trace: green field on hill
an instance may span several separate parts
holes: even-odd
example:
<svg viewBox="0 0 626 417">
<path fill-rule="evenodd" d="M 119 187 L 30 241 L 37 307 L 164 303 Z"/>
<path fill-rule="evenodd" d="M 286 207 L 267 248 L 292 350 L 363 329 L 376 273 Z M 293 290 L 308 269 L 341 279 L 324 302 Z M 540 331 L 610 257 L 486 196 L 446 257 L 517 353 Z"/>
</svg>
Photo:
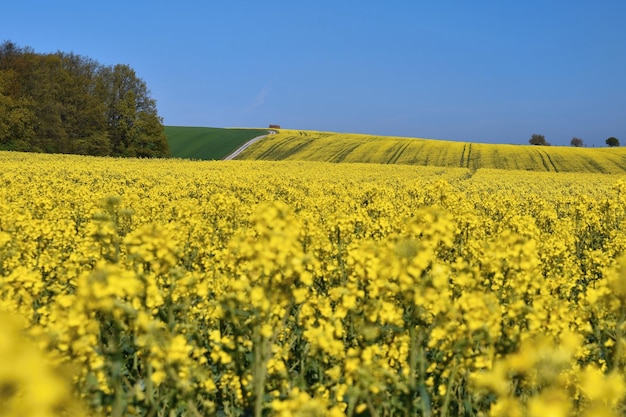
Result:
<svg viewBox="0 0 626 417">
<path fill-rule="evenodd" d="M 582 148 L 570 147 L 469 143 L 440 140 L 396 137 L 387 137 L 359 134 L 350 134 L 310 131 L 281 130 L 278 134 L 267 137 L 246 149 L 237 159 L 258 160 L 282 160 L 393 164 L 446 167 L 464 167 L 474 171 L 481 168 L 515 170 L 563 172 L 626 173 L 626 148 Z"/>
<path fill-rule="evenodd" d="M 206 160 L 218 160 L 222 159 L 251 139 L 258 136 L 267 134 L 267 129 L 233 129 L 202 127 L 165 126 L 165 130 L 172 157 L 179 158 Z"/>
</svg>

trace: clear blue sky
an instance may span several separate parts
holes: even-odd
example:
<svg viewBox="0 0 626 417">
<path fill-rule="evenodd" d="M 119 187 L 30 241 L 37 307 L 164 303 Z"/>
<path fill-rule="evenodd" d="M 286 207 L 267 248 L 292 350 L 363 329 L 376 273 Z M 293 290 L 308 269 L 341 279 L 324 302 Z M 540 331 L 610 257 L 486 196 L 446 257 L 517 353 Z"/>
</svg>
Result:
<svg viewBox="0 0 626 417">
<path fill-rule="evenodd" d="M 0 7 L 0 41 L 10 40 L 20 46 L 30 46 L 37 52 L 73 52 L 109 65 L 120 63 L 130 65 L 148 86 L 166 125 L 229 127 L 265 127 L 272 122 L 290 128 L 498 143 L 527 143 L 533 133 L 543 134 L 554 145 L 568 145 L 572 137 L 581 137 L 588 146 L 604 146 L 605 139 L 613 135 L 626 144 L 626 0 L 435 1 L 338 1 L 146 1 L 18 1 L 6 1 Z"/>
</svg>

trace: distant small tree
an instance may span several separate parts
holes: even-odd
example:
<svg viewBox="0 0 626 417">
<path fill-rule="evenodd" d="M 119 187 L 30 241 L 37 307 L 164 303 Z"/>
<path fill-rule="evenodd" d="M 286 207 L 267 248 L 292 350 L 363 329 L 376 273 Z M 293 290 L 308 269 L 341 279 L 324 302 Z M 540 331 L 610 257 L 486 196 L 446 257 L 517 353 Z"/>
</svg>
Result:
<svg viewBox="0 0 626 417">
<path fill-rule="evenodd" d="M 584 145 L 583 141 L 581 138 L 573 137 L 571 141 L 571 146 L 576 147 L 583 147 Z"/>
<path fill-rule="evenodd" d="M 619 147 L 620 145 L 620 143 L 618 139 L 614 137 L 610 137 L 604 142 L 610 147 Z"/>
<path fill-rule="evenodd" d="M 550 145 L 547 141 L 546 143 L 545 137 L 544 135 L 536 134 L 532 134 L 531 138 L 528 142 L 533 145 L 546 146 L 550 146 Z"/>
</svg>

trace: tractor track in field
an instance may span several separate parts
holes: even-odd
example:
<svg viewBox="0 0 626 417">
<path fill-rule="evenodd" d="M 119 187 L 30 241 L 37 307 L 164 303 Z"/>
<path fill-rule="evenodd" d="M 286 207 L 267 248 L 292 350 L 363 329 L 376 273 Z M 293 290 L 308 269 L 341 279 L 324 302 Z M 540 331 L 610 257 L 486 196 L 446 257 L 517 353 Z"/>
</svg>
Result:
<svg viewBox="0 0 626 417">
<path fill-rule="evenodd" d="M 464 144 L 460 159 L 460 163 L 459 166 L 462 167 L 464 166 L 464 158 L 467 146 L 467 144 Z"/>
<path fill-rule="evenodd" d="M 276 131 L 268 131 L 268 134 L 259 136 L 253 138 L 248 141 L 231 153 L 223 158 L 223 160 L 232 160 L 254 143 L 270 135 L 273 135 L 277 133 Z"/>
<path fill-rule="evenodd" d="M 541 159 L 541 161 L 545 169 L 549 172 L 551 171 L 550 166 L 555 171 L 553 172 L 558 172 L 558 170 L 547 152 L 537 149 L 537 151 Z"/>
<path fill-rule="evenodd" d="M 553 161 L 551 157 L 550 156 L 549 152 L 545 151 L 544 152 L 549 162 L 553 168 L 555 172 L 559 172 L 559 171 Z"/>
<path fill-rule="evenodd" d="M 387 162 L 387 164 L 395 164 L 403 153 L 407 148 L 409 145 L 408 141 L 407 143 L 403 144 L 402 144 L 395 150 L 393 154 Z"/>
</svg>

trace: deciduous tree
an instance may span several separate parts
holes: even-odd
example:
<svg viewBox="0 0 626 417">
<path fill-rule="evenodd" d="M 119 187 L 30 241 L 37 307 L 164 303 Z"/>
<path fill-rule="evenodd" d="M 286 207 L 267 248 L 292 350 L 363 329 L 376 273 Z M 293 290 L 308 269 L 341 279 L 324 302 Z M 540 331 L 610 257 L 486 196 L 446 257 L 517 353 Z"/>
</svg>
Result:
<svg viewBox="0 0 626 417">
<path fill-rule="evenodd" d="M 545 140 L 545 136 L 540 134 L 532 134 L 531 138 L 528 142 L 533 145 L 545 146 L 549 146 L 550 144 Z"/>
<path fill-rule="evenodd" d="M 571 141 L 571 146 L 576 147 L 580 147 L 584 146 L 583 140 L 581 138 L 573 137 Z"/>
<path fill-rule="evenodd" d="M 106 119 L 114 153 L 125 156 L 140 156 L 144 157 L 163 156 L 168 154 L 167 140 L 163 132 L 162 123 L 157 113 L 156 102 L 149 96 L 149 92 L 145 82 L 137 77 L 134 70 L 126 65 L 114 65 L 116 66 L 102 70 L 102 79 L 105 93 Z"/>
<path fill-rule="evenodd" d="M 29 100 L 20 98 L 14 98 L 7 94 L 11 88 L 12 78 L 12 73 L 8 71 L 0 71 L 0 148 L 9 149 L 15 149 L 15 144 L 21 144 L 22 147 L 33 139 L 34 135 L 35 116 L 32 110 L 32 104 Z"/>
<path fill-rule="evenodd" d="M 104 66 L 93 60 L 70 53 L 37 54 L 29 48 L 20 48 L 10 41 L 0 45 L 0 144 L 3 148 L 33 151 L 106 155 L 155 157 L 168 156 L 169 150 L 161 119 L 158 115 L 155 101 L 151 98 L 145 82 L 138 77 L 133 69 L 126 65 Z"/>
</svg>

